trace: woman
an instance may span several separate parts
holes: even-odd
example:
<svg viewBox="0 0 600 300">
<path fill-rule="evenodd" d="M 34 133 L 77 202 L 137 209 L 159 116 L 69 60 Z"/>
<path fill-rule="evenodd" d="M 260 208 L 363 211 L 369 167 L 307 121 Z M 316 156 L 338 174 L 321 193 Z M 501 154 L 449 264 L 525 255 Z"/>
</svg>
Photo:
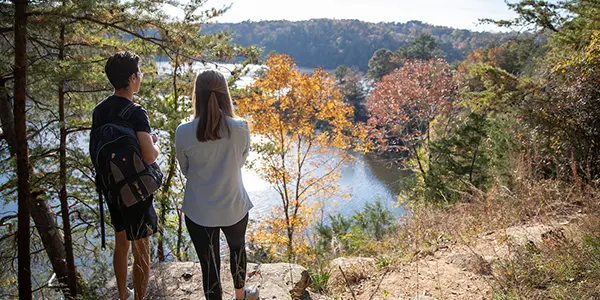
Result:
<svg viewBox="0 0 600 300">
<path fill-rule="evenodd" d="M 222 299 L 222 289 L 220 279 L 220 251 L 219 246 L 220 230 L 224 233 L 230 249 L 230 266 L 235 288 L 235 299 L 258 299 L 258 290 L 245 289 L 246 265 L 245 234 L 248 221 L 248 212 L 253 206 L 247 194 L 242 181 L 241 170 L 248 155 L 250 144 L 250 135 L 247 122 L 235 115 L 227 83 L 223 75 L 216 71 L 204 71 L 196 77 L 192 101 L 194 108 L 194 119 L 177 127 L 175 143 L 177 155 L 181 169 L 187 180 L 182 210 L 185 215 L 186 225 L 199 258 L 202 270 L 204 292 L 207 300 Z"/>
</svg>

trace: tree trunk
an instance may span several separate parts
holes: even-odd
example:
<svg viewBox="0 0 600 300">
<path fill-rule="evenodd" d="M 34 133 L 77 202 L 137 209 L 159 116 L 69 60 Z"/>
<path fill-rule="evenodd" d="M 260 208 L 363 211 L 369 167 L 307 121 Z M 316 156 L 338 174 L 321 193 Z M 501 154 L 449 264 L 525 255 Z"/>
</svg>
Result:
<svg viewBox="0 0 600 300">
<path fill-rule="evenodd" d="M 60 190 L 59 195 L 61 206 L 62 221 L 63 225 L 64 243 L 67 267 L 67 285 L 70 292 L 64 296 L 68 299 L 74 299 L 77 295 L 76 266 L 75 268 L 71 231 L 67 189 L 67 167 L 66 154 L 67 130 L 65 114 L 65 102 L 64 81 L 62 78 L 58 83 L 59 117 L 60 128 L 59 165 L 59 178 Z M 58 60 L 60 64 L 64 59 L 65 25 L 63 24 L 60 31 Z"/>
<path fill-rule="evenodd" d="M 283 192 L 281 196 L 283 203 L 283 208 L 287 226 L 287 233 L 288 241 L 287 254 L 288 262 L 291 262 L 293 257 L 293 235 L 294 229 L 293 220 L 291 219 L 289 206 L 290 204 L 290 199 L 288 193 L 286 173 L 286 166 L 285 164 L 287 151 L 282 151 L 280 155 L 282 163 L 282 182 Z M 285 140 L 283 131 L 280 126 L 280 137 L 281 149 L 285 149 Z"/>
<path fill-rule="evenodd" d="M 2 128 L 2 137 L 6 140 L 9 147 L 9 152 L 11 156 L 16 155 L 16 142 L 15 135 L 13 134 L 15 130 L 14 125 L 13 111 L 13 107 L 10 100 L 10 94 L 6 86 L 7 79 L 2 78 L 0 81 L 0 128 Z"/>
<path fill-rule="evenodd" d="M 27 300 L 32 299 L 30 257 L 30 251 L 29 198 L 30 194 L 29 187 L 29 165 L 28 148 L 26 130 L 26 98 L 27 70 L 27 8 L 28 4 L 27 0 L 15 0 L 15 39 L 14 98 L 14 106 L 13 113 L 15 125 L 17 166 L 18 186 L 18 281 L 19 299 Z"/>
<path fill-rule="evenodd" d="M 479 139 L 476 148 L 473 153 L 471 165 L 469 173 L 469 183 L 473 184 L 473 173 L 477 156 L 479 148 L 481 143 L 481 139 Z"/>
<path fill-rule="evenodd" d="M 66 294 L 69 292 L 67 282 L 67 275 L 66 252 L 64 246 L 64 240 L 57 223 L 55 215 L 50 206 L 44 198 L 44 193 L 34 188 L 30 191 L 29 200 L 29 209 L 36 228 L 41 238 L 46 253 L 50 260 L 53 269 L 57 276 L 63 293 Z M 4 114 L 0 114 L 2 128 L 4 135 L 7 140 L 16 140 L 15 130 L 6 124 L 13 124 L 12 115 L 8 118 Z M 80 273 L 76 273 L 78 288 L 83 293 L 89 293 L 86 287 L 85 282 Z M 10 107 L 10 98 L 0 97 L 0 107 Z M 16 153 L 16 143 L 13 145 L 9 144 L 10 153 Z M 31 165 L 29 165 L 29 174 L 33 174 L 33 170 Z"/>
<path fill-rule="evenodd" d="M 428 161 L 428 170 L 431 171 L 431 150 L 430 152 L 431 143 L 430 136 L 431 122 L 428 122 L 427 127 L 427 143 Z"/>
<path fill-rule="evenodd" d="M 287 232 L 288 240 L 287 254 L 288 262 L 292 262 L 293 256 L 294 258 L 293 239 L 293 230 L 291 226 L 288 226 L 288 234 Z"/>
<path fill-rule="evenodd" d="M 69 292 L 66 279 L 68 271 L 67 267 L 63 236 L 59 230 L 55 215 L 50 206 L 44 198 L 44 193 L 34 188 L 30 192 L 28 204 L 29 206 L 31 217 L 39 234 L 46 253 L 50 260 L 53 269 L 57 276 L 63 293 L 66 294 Z M 4 108 L 11 108 L 10 95 L 0 91 L 0 120 L 4 136 L 9 142 L 9 153 L 16 155 L 17 149 L 17 141 L 15 129 L 13 115 L 4 113 Z M 84 280 L 80 273 L 76 273 L 78 288 L 83 293 L 89 293 Z M 33 174 L 32 165 L 28 165 L 29 174 Z M 16 142 L 11 144 L 11 140 Z M 24 134 L 19 135 L 24 137 Z"/>
<path fill-rule="evenodd" d="M 414 152 L 415 152 L 415 156 L 417 160 L 419 168 L 420 171 L 423 177 L 425 178 L 427 174 L 423 168 L 421 160 L 418 152 L 415 145 L 413 143 L 412 147 Z"/>
<path fill-rule="evenodd" d="M 177 236 L 176 255 L 176 259 L 179 261 L 183 261 L 183 258 L 181 250 L 182 245 L 183 241 L 182 228 L 182 214 L 181 210 L 177 210 L 178 214 L 178 223 Z"/>
<path fill-rule="evenodd" d="M 45 199 L 42 191 L 32 191 L 30 199 L 31 214 L 38 232 L 40 236 L 48 257 L 49 257 L 53 270 L 56 274 L 61 290 L 64 295 L 68 295 L 70 291 L 67 280 L 69 271 L 66 259 L 66 255 L 64 239 L 56 220 L 55 215 L 51 207 Z M 77 289 L 79 293 L 94 298 L 95 296 L 87 288 L 86 282 L 81 274 L 75 269 L 75 274 L 77 285 Z"/>
</svg>

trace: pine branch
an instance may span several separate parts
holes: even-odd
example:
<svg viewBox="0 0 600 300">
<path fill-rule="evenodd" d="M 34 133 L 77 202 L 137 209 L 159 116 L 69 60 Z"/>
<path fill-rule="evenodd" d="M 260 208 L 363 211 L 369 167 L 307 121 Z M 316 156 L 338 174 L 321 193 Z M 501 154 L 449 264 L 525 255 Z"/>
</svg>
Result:
<svg viewBox="0 0 600 300">
<path fill-rule="evenodd" d="M 12 219 L 16 219 L 18 217 L 15 213 L 14 215 L 9 215 L 5 216 L 0 219 L 0 226 L 4 226 L 9 225 L 4 223 Z"/>
<path fill-rule="evenodd" d="M 13 79 L 14 79 L 14 77 L 12 73 L 10 74 L 8 74 L 0 75 L 0 86 L 4 84 L 5 84 L 5 82 L 9 81 Z"/>
<path fill-rule="evenodd" d="M 43 38 L 29 35 L 28 39 L 32 42 L 34 42 L 34 45 L 37 44 L 44 47 L 44 50 L 49 53 L 52 52 L 47 49 L 57 50 L 56 51 L 59 49 L 58 46 L 47 43 L 53 41 L 49 40 L 44 41 Z"/>
<path fill-rule="evenodd" d="M 91 93 L 106 92 L 111 90 L 107 88 L 97 88 L 99 89 L 85 90 L 68 90 L 67 89 L 66 94 L 72 94 L 87 93 Z"/>
<path fill-rule="evenodd" d="M 73 195 L 69 195 L 69 198 L 75 199 L 77 202 L 74 204 L 81 204 L 86 207 L 98 217 L 100 217 L 99 212 L 97 212 L 97 208 L 95 208 L 91 206 L 87 203 L 78 197 Z M 79 214 L 79 211 L 75 210 L 75 212 L 78 212 Z M 69 213 L 73 213 L 74 211 L 72 211 Z"/>
<path fill-rule="evenodd" d="M 16 236 L 17 232 L 16 231 L 10 234 L 5 235 L 1 237 L 0 238 L 0 243 L 1 243 L 5 240 L 10 238 Z"/>
<path fill-rule="evenodd" d="M 51 12 L 32 12 L 28 14 L 31 16 L 40 16 L 57 17 L 79 21 L 83 21 L 92 23 L 106 27 L 112 28 L 128 34 L 134 37 L 138 38 L 142 40 L 158 46 L 163 49 L 167 49 L 172 50 L 167 47 L 163 44 L 164 40 L 156 37 L 150 36 L 146 36 L 135 31 L 128 29 L 121 25 L 125 20 L 118 20 L 111 22 L 104 21 L 96 19 L 89 15 L 71 15 L 58 12 Z M 149 25 L 157 25 L 148 22 Z"/>
<path fill-rule="evenodd" d="M 59 121 L 55 119 L 53 120 L 48 120 L 46 124 L 44 124 L 41 128 L 37 129 L 37 128 L 32 130 L 31 127 L 28 131 L 28 140 L 31 140 L 38 136 L 46 129 L 55 123 L 56 123 Z"/>
<path fill-rule="evenodd" d="M 32 293 L 35 293 L 43 289 L 49 288 L 49 285 L 48 284 L 44 284 L 44 285 L 38 287 L 32 290 Z M 40 249 L 43 251 L 45 251 L 45 249 Z M 42 251 L 37 251 L 40 252 Z M 32 254 L 34 254 L 33 252 Z"/>
<path fill-rule="evenodd" d="M 13 39 L 11 38 L 6 37 L 5 33 L 0 32 L 0 34 L 3 38 L 6 43 L 6 44 L 10 46 L 10 48 L 14 49 L 14 44 L 12 43 Z"/>
<path fill-rule="evenodd" d="M 77 132 L 91 130 L 91 127 L 75 127 L 71 128 L 67 130 L 67 134 L 69 134 Z"/>
<path fill-rule="evenodd" d="M 87 220 L 86 221 L 79 210 L 74 210 L 70 212 L 70 215 L 75 215 L 77 220 L 78 220 L 81 222 L 73 225 L 75 226 L 72 227 L 72 231 L 74 231 L 78 228 L 84 226 L 85 226 L 88 228 L 96 228 L 97 226 L 97 224 L 93 224 L 93 223 Z"/>
</svg>

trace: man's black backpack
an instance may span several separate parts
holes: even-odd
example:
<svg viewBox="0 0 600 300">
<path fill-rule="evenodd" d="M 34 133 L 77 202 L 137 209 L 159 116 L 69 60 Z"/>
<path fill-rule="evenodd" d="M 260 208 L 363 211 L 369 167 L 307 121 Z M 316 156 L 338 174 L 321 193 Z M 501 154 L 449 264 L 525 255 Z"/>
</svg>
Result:
<svg viewBox="0 0 600 300">
<path fill-rule="evenodd" d="M 135 131 L 127 121 L 133 112 L 142 107 L 134 103 L 130 103 L 120 111 L 116 119 L 93 130 L 90 135 L 90 154 L 96 173 L 95 181 L 99 196 L 102 242 L 102 247 L 105 248 L 104 213 L 102 199 L 103 195 L 109 197 L 110 201 L 117 201 L 114 205 L 120 207 L 128 207 L 149 198 L 162 184 L 163 175 L 156 163 L 148 165 L 144 164 L 142 157 L 138 139 Z"/>
</svg>

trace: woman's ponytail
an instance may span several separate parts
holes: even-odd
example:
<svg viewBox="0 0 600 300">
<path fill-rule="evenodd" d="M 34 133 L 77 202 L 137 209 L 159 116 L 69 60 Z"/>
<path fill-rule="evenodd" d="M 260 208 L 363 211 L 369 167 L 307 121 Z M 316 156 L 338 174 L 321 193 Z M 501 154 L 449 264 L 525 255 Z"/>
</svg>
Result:
<svg viewBox="0 0 600 300">
<path fill-rule="evenodd" d="M 207 110 L 206 121 L 207 122 L 205 130 L 205 136 L 207 140 L 215 140 L 220 138 L 219 133 L 220 126 L 221 122 L 222 114 L 220 109 L 215 91 L 211 91 L 210 93 Z"/>
<path fill-rule="evenodd" d="M 213 70 L 203 72 L 197 76 L 195 84 L 192 98 L 194 109 L 194 117 L 199 119 L 196 134 L 198 141 L 203 142 L 217 140 L 225 136 L 230 136 L 230 129 L 224 116 L 234 117 L 233 109 L 233 105 L 226 80 L 222 74 Z"/>
</svg>

